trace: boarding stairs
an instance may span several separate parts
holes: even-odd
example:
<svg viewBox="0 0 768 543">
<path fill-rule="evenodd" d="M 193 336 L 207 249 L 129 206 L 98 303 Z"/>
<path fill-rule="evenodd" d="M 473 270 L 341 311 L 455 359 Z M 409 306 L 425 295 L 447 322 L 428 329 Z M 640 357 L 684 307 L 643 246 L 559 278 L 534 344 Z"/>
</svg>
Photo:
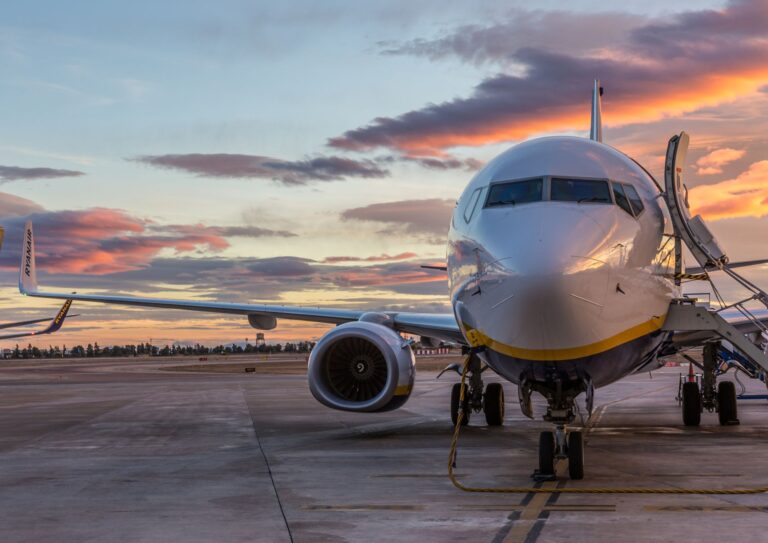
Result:
<svg viewBox="0 0 768 543">
<path fill-rule="evenodd" d="M 682 298 L 672 303 L 664 325 L 666 331 L 711 331 L 725 341 L 721 347 L 721 357 L 744 370 L 750 377 L 766 381 L 765 376 L 768 371 L 768 327 L 745 305 L 751 302 L 760 302 L 768 308 L 768 294 L 729 266 L 728 258 L 700 216 L 691 217 L 687 200 L 687 189 L 683 182 L 683 168 L 689 142 L 689 136 L 684 132 L 670 139 L 665 160 L 665 191 L 663 195 L 669 209 L 675 234 L 675 280 L 679 284 L 682 278 L 682 242 L 686 245 L 703 270 L 721 270 L 750 293 L 746 298 L 715 310 L 696 305 L 694 300 Z M 725 310 L 735 310 L 748 321 L 747 329 L 737 329 L 722 316 Z"/>
</svg>

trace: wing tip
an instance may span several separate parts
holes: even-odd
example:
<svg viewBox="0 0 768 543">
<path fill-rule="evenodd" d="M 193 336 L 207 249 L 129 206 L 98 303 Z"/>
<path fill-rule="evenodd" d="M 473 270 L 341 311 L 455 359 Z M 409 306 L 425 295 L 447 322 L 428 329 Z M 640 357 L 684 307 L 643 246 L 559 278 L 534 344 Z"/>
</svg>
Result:
<svg viewBox="0 0 768 543">
<path fill-rule="evenodd" d="M 19 283 L 19 289 L 22 294 L 26 295 L 37 291 L 37 283 L 33 232 L 31 220 L 25 223 L 24 237 L 22 244 Z"/>
</svg>

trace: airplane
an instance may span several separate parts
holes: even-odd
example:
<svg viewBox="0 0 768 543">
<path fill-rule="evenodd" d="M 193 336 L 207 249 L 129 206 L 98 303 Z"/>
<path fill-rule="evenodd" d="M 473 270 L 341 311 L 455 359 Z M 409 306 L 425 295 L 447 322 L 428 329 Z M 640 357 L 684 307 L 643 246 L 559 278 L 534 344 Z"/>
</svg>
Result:
<svg viewBox="0 0 768 543">
<path fill-rule="evenodd" d="M 17 338 L 41 335 L 50 334 L 60 330 L 66 318 L 72 303 L 72 299 L 67 299 L 55 317 L 50 322 L 49 326 L 41 330 L 14 333 L 6 335 L 0 335 L 0 340 L 12 339 Z M 48 317 L 41 319 L 37 319 L 10 323 L 0 324 L 0 329 L 4 329 L 27 326 L 27 325 L 49 321 Z M 76 317 L 79 315 L 72 315 L 69 317 Z"/>
<path fill-rule="evenodd" d="M 711 270 L 721 270 L 756 293 L 750 299 L 768 304 L 768 295 L 736 273 L 699 216 L 690 218 L 682 172 L 689 137 L 684 133 L 670 139 L 663 187 L 635 160 L 602 142 L 601 86 L 594 81 L 590 137 L 560 136 L 542 137 L 517 144 L 493 159 L 473 177 L 458 200 L 449 225 L 446 266 L 452 312 L 443 314 L 355 310 L 87 294 L 65 294 L 38 289 L 32 225 L 27 223 L 24 234 L 19 289 L 24 295 L 135 306 L 245 315 L 253 329 L 270 330 L 282 319 L 335 324 L 317 343 L 308 360 L 308 388 L 321 405 L 356 413 L 394 410 L 406 403 L 414 387 L 415 358 L 405 334 L 460 344 L 465 352 L 466 395 L 459 382 L 452 387 L 450 409 L 455 429 L 469 421 L 470 414 L 483 412 L 488 426 L 504 424 L 504 391 L 500 383 L 483 384 L 482 373 L 489 368 L 517 386 L 521 411 L 533 419 L 531 396 L 535 391 L 546 399 L 546 419 L 555 429 L 539 433 L 538 475 L 554 477 L 556 461 L 567 460 L 571 479 L 584 478 L 583 433 L 567 427 L 576 419 L 576 398 L 584 393 L 587 410 L 592 412 L 595 390 L 631 374 L 662 367 L 664 357 L 697 346 L 731 346 L 751 362 L 754 376 L 766 375 L 768 358 L 757 343 L 768 340 L 768 317 L 750 311 L 743 301 L 727 307 L 739 314 L 736 320 L 703 309 L 682 295 L 682 281 L 686 278 L 682 253 L 684 243 L 700 265 L 703 277 Z M 705 383 L 687 382 L 682 388 L 684 424 L 697 427 L 703 409 L 718 411 L 722 425 L 736 422 L 736 397 L 732 382 L 722 380 L 715 391 L 719 350 L 704 348 Z"/>
</svg>

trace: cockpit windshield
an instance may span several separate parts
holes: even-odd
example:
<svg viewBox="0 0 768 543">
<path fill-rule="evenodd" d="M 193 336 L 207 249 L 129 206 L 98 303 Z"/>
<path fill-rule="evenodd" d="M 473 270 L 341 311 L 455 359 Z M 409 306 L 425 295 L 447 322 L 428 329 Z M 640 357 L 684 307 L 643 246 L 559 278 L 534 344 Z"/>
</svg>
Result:
<svg viewBox="0 0 768 543">
<path fill-rule="evenodd" d="M 526 180 L 502 183 L 498 183 L 491 186 L 485 206 L 489 207 L 507 205 L 515 205 L 540 201 L 543 199 L 543 179 L 540 178 Z"/>
<path fill-rule="evenodd" d="M 600 180 L 559 178 L 551 178 L 551 200 L 555 201 L 584 202 L 612 204 L 610 189 L 607 181 Z"/>
</svg>

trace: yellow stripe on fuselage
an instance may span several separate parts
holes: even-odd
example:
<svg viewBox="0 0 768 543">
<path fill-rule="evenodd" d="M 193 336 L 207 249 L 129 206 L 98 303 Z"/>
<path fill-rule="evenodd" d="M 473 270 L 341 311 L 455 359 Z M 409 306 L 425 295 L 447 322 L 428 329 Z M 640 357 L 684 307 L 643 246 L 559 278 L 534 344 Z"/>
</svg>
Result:
<svg viewBox="0 0 768 543">
<path fill-rule="evenodd" d="M 576 359 L 599 354 L 659 330 L 663 325 L 666 315 L 658 317 L 654 317 L 647 321 L 632 327 L 606 339 L 578 347 L 554 349 L 529 349 L 516 347 L 502 343 L 486 335 L 482 331 L 465 326 L 470 344 L 474 347 L 483 346 L 505 355 L 525 360 L 542 361 L 563 361 Z"/>
</svg>

